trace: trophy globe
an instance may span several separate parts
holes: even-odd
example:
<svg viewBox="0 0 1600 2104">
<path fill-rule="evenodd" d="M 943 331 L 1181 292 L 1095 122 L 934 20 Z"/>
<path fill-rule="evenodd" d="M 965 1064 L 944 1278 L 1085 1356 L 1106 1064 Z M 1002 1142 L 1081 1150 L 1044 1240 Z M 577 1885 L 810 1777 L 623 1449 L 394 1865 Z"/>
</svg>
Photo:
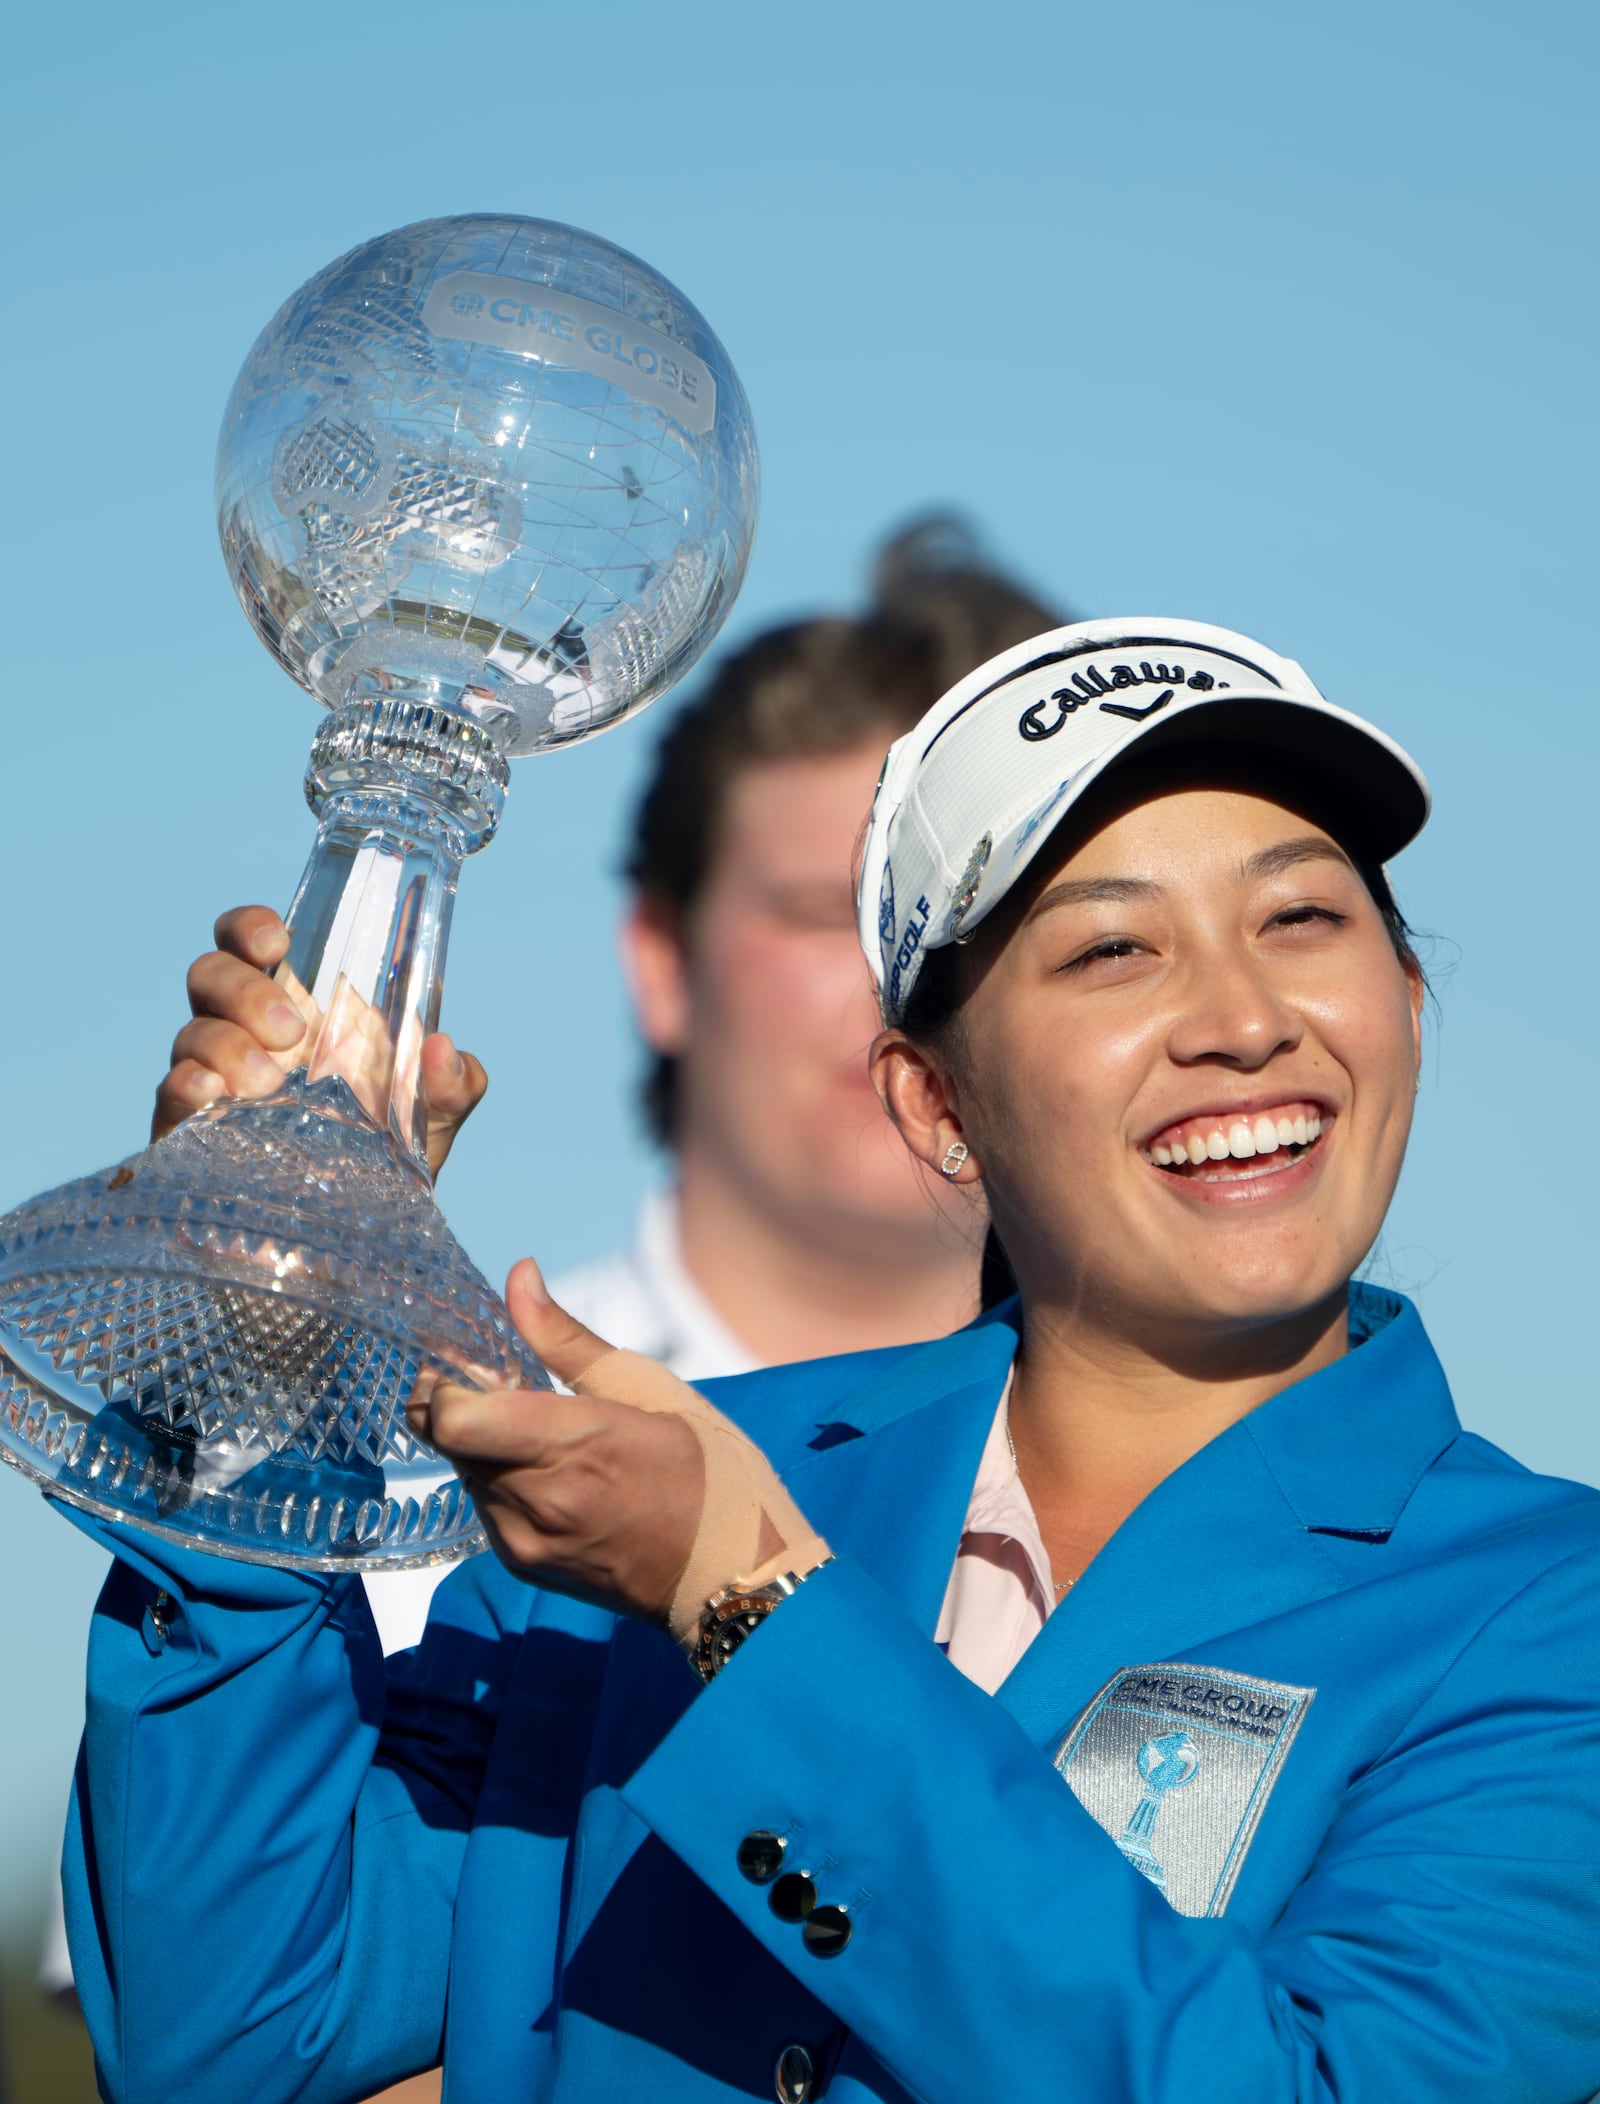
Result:
<svg viewBox="0 0 1600 2104">
<path fill-rule="evenodd" d="M 426 1160 L 419 1052 L 437 1019 L 458 869 L 497 829 L 514 761 L 596 736 L 660 696 L 715 635 L 741 582 L 754 530 L 759 472 L 747 401 L 722 347 L 696 309 L 661 275 L 609 241 L 545 220 L 475 214 L 420 223 L 365 243 L 315 276 L 278 311 L 248 355 L 225 412 L 217 463 L 218 530 L 238 598 L 277 662 L 325 706 L 304 783 L 318 832 L 289 914 L 290 950 L 274 976 L 307 1024 L 274 1095 L 216 1103 L 122 1164 L 57 1188 L 0 1220 L 0 1455 L 71 1504 L 225 1556 L 304 1568 L 426 1565 L 472 1552 L 484 1540 L 463 1485 L 408 1425 L 405 1406 L 442 1379 L 485 1388 L 549 1383 L 437 1209 Z"/>
</svg>

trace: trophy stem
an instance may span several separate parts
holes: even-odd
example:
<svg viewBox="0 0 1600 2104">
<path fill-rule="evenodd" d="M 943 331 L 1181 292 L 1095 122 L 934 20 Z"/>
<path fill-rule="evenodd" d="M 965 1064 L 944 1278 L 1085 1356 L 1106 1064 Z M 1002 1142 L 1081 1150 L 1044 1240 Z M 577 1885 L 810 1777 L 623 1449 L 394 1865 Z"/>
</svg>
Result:
<svg viewBox="0 0 1600 2104">
<path fill-rule="evenodd" d="M 448 939 L 461 862 L 492 836 L 503 801 L 506 765 L 484 727 L 438 706 L 365 701 L 344 707 L 322 727 L 313 746 L 305 790 L 319 820 L 316 840 L 289 912 L 290 948 L 273 976 L 307 1020 L 308 1034 L 296 1050 L 292 1081 L 304 1086 L 338 1077 L 373 1123 L 387 1131 L 426 1176 L 426 1110 L 420 1085 L 421 1044 L 438 1026 Z"/>
</svg>

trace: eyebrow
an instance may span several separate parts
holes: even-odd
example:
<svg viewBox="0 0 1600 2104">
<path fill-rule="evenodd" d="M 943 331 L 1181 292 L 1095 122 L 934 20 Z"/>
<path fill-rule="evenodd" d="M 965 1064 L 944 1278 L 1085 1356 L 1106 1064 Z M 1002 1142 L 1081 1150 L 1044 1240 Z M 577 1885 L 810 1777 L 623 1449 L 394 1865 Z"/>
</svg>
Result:
<svg viewBox="0 0 1600 2104">
<path fill-rule="evenodd" d="M 1058 907 L 1092 903 L 1129 904 L 1149 903 L 1161 897 L 1163 887 L 1148 879 L 1111 876 L 1058 880 L 1041 894 L 1026 918 L 1030 921 Z M 1333 840 L 1321 835 L 1305 835 L 1265 848 L 1243 862 L 1241 873 L 1247 882 L 1284 874 L 1308 861 L 1331 860 L 1354 872 L 1355 864 Z"/>
<path fill-rule="evenodd" d="M 1058 880 L 1041 894 L 1027 917 L 1030 921 L 1046 912 L 1062 906 L 1086 903 L 1149 903 L 1161 895 L 1162 887 L 1149 880 L 1109 876 L 1095 878 Z"/>
<path fill-rule="evenodd" d="M 1354 872 L 1356 867 L 1350 856 L 1335 842 L 1324 835 L 1314 834 L 1295 838 L 1260 851 L 1242 864 L 1242 873 L 1248 881 L 1284 874 L 1305 863 L 1321 860 L 1331 860 Z"/>
</svg>

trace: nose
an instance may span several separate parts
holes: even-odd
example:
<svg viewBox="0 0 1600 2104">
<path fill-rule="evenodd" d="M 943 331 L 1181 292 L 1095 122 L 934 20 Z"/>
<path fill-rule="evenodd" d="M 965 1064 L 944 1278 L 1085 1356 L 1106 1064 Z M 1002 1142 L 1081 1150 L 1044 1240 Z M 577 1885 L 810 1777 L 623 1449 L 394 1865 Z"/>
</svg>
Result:
<svg viewBox="0 0 1600 2104">
<path fill-rule="evenodd" d="M 1255 959 L 1234 946 L 1218 944 L 1193 957 L 1181 983 L 1182 1000 L 1169 1035 L 1169 1054 L 1179 1065 L 1219 1064 L 1242 1071 L 1258 1071 L 1280 1053 L 1297 1048 L 1305 1027 L 1298 1011 L 1287 1002 Z"/>
</svg>

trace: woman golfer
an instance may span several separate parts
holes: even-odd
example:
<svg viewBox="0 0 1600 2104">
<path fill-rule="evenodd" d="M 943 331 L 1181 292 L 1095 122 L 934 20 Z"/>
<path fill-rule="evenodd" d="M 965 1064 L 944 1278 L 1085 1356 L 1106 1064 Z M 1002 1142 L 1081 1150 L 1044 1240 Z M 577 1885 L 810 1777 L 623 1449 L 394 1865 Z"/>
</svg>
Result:
<svg viewBox="0 0 1600 2104">
<path fill-rule="evenodd" d="M 1402 752 L 1252 640 L 1192 623 L 1094 622 L 1045 634 L 974 673 L 890 751 L 865 848 L 861 923 L 886 1017 L 873 1071 L 909 1147 L 955 1182 L 981 1187 L 1019 1295 L 944 1341 L 754 1374 L 697 1395 L 566 1318 L 525 1263 L 508 1289 L 517 1323 L 573 1396 L 440 1389 L 413 1409 L 471 1484 L 495 1547 L 442 1586 L 421 1648 L 384 1666 L 359 1584 L 227 1563 L 88 1521 L 119 1556 L 97 1614 L 67 1883 L 74 1963 L 111 2098 L 352 2100 L 443 2056 L 447 2100 L 881 2100 L 881 2104 L 1576 2103 L 1600 2086 L 1600 1497 L 1527 1471 L 1460 1427 L 1419 1319 L 1404 1299 L 1354 1282 L 1397 1182 L 1412 1112 L 1423 987 L 1383 866 L 1424 822 L 1426 787 Z"/>
</svg>

